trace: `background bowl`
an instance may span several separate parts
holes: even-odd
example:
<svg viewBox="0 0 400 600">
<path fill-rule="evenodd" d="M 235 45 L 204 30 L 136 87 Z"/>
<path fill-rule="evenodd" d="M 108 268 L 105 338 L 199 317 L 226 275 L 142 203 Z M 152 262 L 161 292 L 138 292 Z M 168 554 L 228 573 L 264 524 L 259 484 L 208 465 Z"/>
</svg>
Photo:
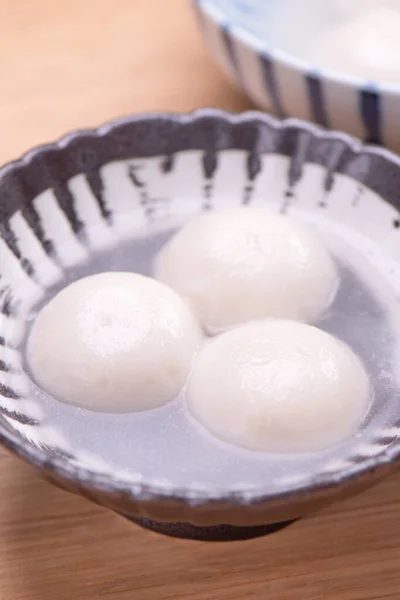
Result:
<svg viewBox="0 0 400 600">
<path fill-rule="evenodd" d="M 382 144 L 396 151 L 400 151 L 400 85 L 375 83 L 341 73 L 328 71 L 299 58 L 295 52 L 289 54 L 279 49 L 279 36 L 295 36 L 297 31 L 296 20 L 289 9 L 297 0 L 289 0 L 287 12 L 287 31 L 276 33 L 274 24 L 277 2 L 269 0 L 194 0 L 194 5 L 203 37 L 211 52 L 227 76 L 237 83 L 257 105 L 279 117 L 295 117 L 313 121 L 324 127 L 345 131 L 371 144 Z M 258 28 L 254 23 L 261 20 L 270 23 L 264 39 L 251 32 Z M 303 17 L 308 21 L 311 36 L 315 28 L 312 10 Z M 320 1 L 318 10 L 325 10 L 324 3 Z"/>
<path fill-rule="evenodd" d="M 257 461 L 258 485 L 244 484 L 252 459 L 216 443 L 215 448 L 188 426 L 179 407 L 167 422 L 152 426 L 151 416 L 123 415 L 135 442 L 128 466 L 110 461 L 117 440 L 109 436 L 113 423 L 111 415 L 85 416 L 85 412 L 56 402 L 56 412 L 49 418 L 50 408 L 24 370 L 23 341 L 38 302 L 84 272 L 85 265 L 96 255 L 111 256 L 114 244 L 137 237 L 144 240 L 176 226 L 177 215 L 182 223 L 199 213 L 219 206 L 260 202 L 274 210 L 303 214 L 311 220 L 319 217 L 351 238 L 366 240 L 370 260 L 375 247 L 384 257 L 379 270 L 400 290 L 399 252 L 400 160 L 386 150 L 365 147 L 343 134 L 329 133 L 297 120 L 278 121 L 260 113 L 250 112 L 235 116 L 216 110 L 204 110 L 188 115 L 154 114 L 125 119 L 93 130 L 71 134 L 56 143 L 36 149 L 0 170 L 0 441 L 34 466 L 50 481 L 164 533 L 204 539 L 241 538 L 270 531 L 264 525 L 299 518 L 328 503 L 366 488 L 393 469 L 400 455 L 399 431 L 400 411 L 396 398 L 380 396 L 363 434 L 331 454 L 322 453 L 311 467 L 280 470 L 274 478 L 267 477 L 262 457 Z M 380 356 L 375 332 L 368 327 L 359 341 L 363 348 Z M 92 425 L 96 424 L 92 447 L 85 447 Z M 345 336 L 353 330 L 346 321 L 343 326 Z"/>
</svg>

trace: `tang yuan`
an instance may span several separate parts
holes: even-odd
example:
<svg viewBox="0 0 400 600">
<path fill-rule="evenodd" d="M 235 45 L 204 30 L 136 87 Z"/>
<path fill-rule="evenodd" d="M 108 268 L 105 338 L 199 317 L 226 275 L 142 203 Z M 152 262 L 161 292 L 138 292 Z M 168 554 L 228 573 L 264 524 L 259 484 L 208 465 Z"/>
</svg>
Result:
<svg viewBox="0 0 400 600">
<path fill-rule="evenodd" d="M 201 328 L 185 302 L 170 288 L 150 278 L 133 273 L 109 272 L 94 275 L 78 280 L 62 290 L 41 310 L 34 323 L 27 343 L 27 361 L 33 377 L 39 386 L 60 401 L 95 411 L 116 412 L 140 411 L 161 406 L 178 395 L 188 376 L 194 356 L 201 342 Z"/>
<path fill-rule="evenodd" d="M 347 345 L 325 332 L 312 326 L 296 322 L 275 320 L 271 319 L 244 325 L 209 340 L 198 353 L 187 387 L 187 405 L 192 416 L 217 438 L 250 450 L 287 453 L 318 451 L 339 443 L 354 433 L 368 409 L 370 394 L 369 379 L 360 360 Z"/>
<path fill-rule="evenodd" d="M 238 324 L 268 317 L 292 319 L 312 323 L 329 305 L 337 288 L 338 277 L 334 262 L 327 250 L 306 226 L 286 216 L 273 213 L 266 209 L 245 206 L 208 213 L 195 219 L 177 233 L 164 247 L 158 255 L 155 266 L 156 277 L 171 287 L 187 299 L 197 314 L 204 328 L 210 333 L 220 332 Z"/>
</svg>

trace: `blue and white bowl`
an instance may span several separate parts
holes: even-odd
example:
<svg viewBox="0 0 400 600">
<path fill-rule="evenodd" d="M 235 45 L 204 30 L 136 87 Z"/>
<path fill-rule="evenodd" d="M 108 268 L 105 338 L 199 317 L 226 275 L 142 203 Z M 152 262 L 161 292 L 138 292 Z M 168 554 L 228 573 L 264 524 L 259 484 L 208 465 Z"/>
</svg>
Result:
<svg viewBox="0 0 400 600">
<path fill-rule="evenodd" d="M 364 489 L 395 469 L 400 459 L 400 409 L 397 389 L 386 376 L 398 362 L 396 350 L 400 335 L 391 324 L 392 304 L 384 307 L 362 287 L 342 288 L 334 302 L 344 302 L 333 332 L 355 349 L 375 374 L 373 407 L 361 431 L 343 444 L 313 457 L 300 456 L 282 465 L 282 456 L 255 456 L 202 435 L 186 413 L 182 398 L 159 410 L 129 415 L 96 414 L 56 402 L 35 386 L 24 366 L 24 340 L 38 304 L 81 275 L 121 267 L 121 260 L 144 265 L 147 245 L 198 214 L 224 206 L 245 204 L 262 205 L 321 225 L 325 237 L 333 232 L 374 266 L 397 298 L 400 294 L 400 158 L 383 149 L 365 147 L 344 134 L 325 132 L 312 125 L 291 119 L 281 122 L 255 111 L 234 116 L 217 110 L 203 110 L 190 115 L 149 114 L 121 120 L 90 131 L 75 132 L 55 143 L 31 151 L 19 160 L 0 169 L 0 443 L 36 467 L 54 484 L 89 498 L 143 525 L 169 534 L 200 539 L 241 539 L 273 531 L 280 523 L 302 517 L 324 505 Z M 130 251 L 119 252 L 128 242 Z"/>
<path fill-rule="evenodd" d="M 345 131 L 371 144 L 382 144 L 396 151 L 400 151 L 400 85 L 387 83 L 379 84 L 349 75 L 323 70 L 299 57 L 295 49 L 301 47 L 301 40 L 297 40 L 298 32 L 297 22 L 300 12 L 300 4 L 294 0 L 288 3 L 285 14 L 285 35 L 292 39 L 290 46 L 294 52 L 287 52 L 280 49 L 279 38 L 282 34 L 277 32 L 275 25 L 277 4 L 282 14 L 281 0 L 193 0 L 203 36 L 210 50 L 225 73 L 242 88 L 257 105 L 280 117 L 295 117 L 315 122 L 326 128 Z M 319 25 L 311 11 L 306 15 L 310 33 Z M 322 1 L 318 10 L 326 10 Z M 296 14 L 290 11 L 296 5 Z M 263 34 L 259 23 L 263 23 Z"/>
</svg>

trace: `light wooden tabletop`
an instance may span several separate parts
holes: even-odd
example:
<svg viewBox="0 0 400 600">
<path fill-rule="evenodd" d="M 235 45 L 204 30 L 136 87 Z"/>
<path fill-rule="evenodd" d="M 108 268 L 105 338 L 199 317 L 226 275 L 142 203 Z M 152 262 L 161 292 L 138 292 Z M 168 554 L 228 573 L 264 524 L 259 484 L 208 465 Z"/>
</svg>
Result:
<svg viewBox="0 0 400 600">
<path fill-rule="evenodd" d="M 400 476 L 392 477 L 370 491 L 298 523 L 269 538 L 229 544 L 210 544 L 172 540 L 143 531 L 108 511 L 60 491 L 41 480 L 33 470 L 2 450 L 0 454 L 0 600 L 165 600 L 176 597 L 191 600 L 265 599 L 274 600 L 399 600 L 400 596 Z M 187 0 L 70 0 L 66 2 L 43 0 L 3 0 L 0 6 L 0 163 L 13 158 L 33 145 L 52 139 L 72 129 L 92 126 L 126 113 L 156 109 L 184 111 L 206 105 L 241 111 L 249 106 L 245 98 L 221 77 L 200 41 Z"/>
</svg>

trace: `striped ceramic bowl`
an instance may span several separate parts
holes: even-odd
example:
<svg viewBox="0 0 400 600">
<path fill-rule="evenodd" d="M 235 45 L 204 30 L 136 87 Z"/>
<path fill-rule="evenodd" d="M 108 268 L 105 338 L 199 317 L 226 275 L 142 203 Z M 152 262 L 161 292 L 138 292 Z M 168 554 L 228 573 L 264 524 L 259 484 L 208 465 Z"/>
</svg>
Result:
<svg viewBox="0 0 400 600">
<path fill-rule="evenodd" d="M 38 468 L 46 478 L 63 488 L 89 498 L 143 525 L 169 534 L 200 539 L 241 539 L 267 533 L 324 505 L 364 489 L 394 469 L 400 460 L 400 408 L 396 383 L 400 334 L 392 322 L 392 313 L 399 313 L 397 299 L 400 295 L 400 158 L 381 148 L 366 147 L 344 134 L 325 131 L 294 119 L 279 121 L 255 111 L 234 116 L 217 110 L 204 110 L 188 115 L 151 114 L 124 119 L 90 131 L 75 132 L 53 144 L 34 149 L 19 160 L 0 169 L 0 443 Z M 122 264 L 144 268 L 152 242 L 204 211 L 244 204 L 266 207 L 318 224 L 325 238 L 335 236 L 344 252 L 351 249 L 372 267 L 383 297 L 372 294 L 354 270 L 343 271 L 341 287 L 335 299 L 334 321 L 327 315 L 322 327 L 346 341 L 363 359 L 373 377 L 375 397 L 367 420 L 358 433 L 342 444 L 324 452 L 296 457 L 282 465 L 282 457 L 240 451 L 201 434 L 179 399 L 156 411 L 129 415 L 92 414 L 52 400 L 31 381 L 24 362 L 24 341 L 38 306 L 72 280 L 103 270 L 126 268 Z"/>
<path fill-rule="evenodd" d="M 400 87 L 395 85 L 379 85 L 364 80 L 319 69 L 294 55 L 279 50 L 275 47 L 276 41 L 267 39 L 276 36 L 268 32 L 268 26 L 262 39 L 250 31 L 257 30 L 254 20 L 274 21 L 276 2 L 272 0 L 193 0 L 203 36 L 208 46 L 225 73 L 240 86 L 257 105 L 280 117 L 295 117 L 316 122 L 323 127 L 345 131 L 369 143 L 382 144 L 396 151 L 400 151 L 400 121 L 397 116 L 400 109 Z M 295 35 L 296 29 L 288 12 L 289 35 Z M 313 17 L 307 14 L 308 21 Z"/>
</svg>

